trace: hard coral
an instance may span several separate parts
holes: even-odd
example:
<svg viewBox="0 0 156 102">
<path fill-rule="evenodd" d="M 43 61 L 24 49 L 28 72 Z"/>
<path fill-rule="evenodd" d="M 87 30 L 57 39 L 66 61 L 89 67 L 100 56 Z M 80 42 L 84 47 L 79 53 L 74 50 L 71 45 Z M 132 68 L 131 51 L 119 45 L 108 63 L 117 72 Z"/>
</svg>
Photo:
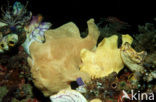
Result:
<svg viewBox="0 0 156 102">
<path fill-rule="evenodd" d="M 115 96 L 116 96 L 121 92 L 118 89 L 119 85 L 117 84 L 119 83 L 117 77 L 117 73 L 114 72 L 105 77 L 101 78 L 97 78 L 93 79 L 88 83 L 86 84 L 86 88 L 87 92 L 83 94 L 85 95 L 84 96 L 88 99 L 86 100 L 91 100 L 97 98 L 103 100 L 102 102 L 108 100 L 108 98 L 113 98 L 115 99 L 114 95 Z"/>
<path fill-rule="evenodd" d="M 83 80 L 88 81 L 89 79 L 88 75 L 84 72 L 80 72 L 79 67 L 80 62 L 81 64 L 80 53 L 81 49 L 85 48 L 89 50 L 90 50 L 94 47 L 95 47 L 99 34 L 98 28 L 95 24 L 93 19 L 90 19 L 87 23 L 88 25 L 89 33 L 87 37 L 83 39 L 80 37 L 80 33 L 77 27 L 74 23 L 71 22 L 64 25 L 58 28 L 51 30 L 46 31 L 45 34 L 46 41 L 45 43 L 33 42 L 30 46 L 30 51 L 31 57 L 28 58 L 28 62 L 31 68 L 32 75 L 34 79 L 33 81 L 36 86 L 43 92 L 45 96 L 51 95 L 57 92 L 62 89 L 68 88 L 70 86 L 70 82 L 72 81 L 76 81 L 77 78 L 81 77 Z"/>
<path fill-rule="evenodd" d="M 80 70 L 87 73 L 93 78 L 97 78 L 106 76 L 114 71 L 118 73 L 124 66 L 124 64 L 121 58 L 120 54 L 120 50 L 117 46 L 117 44 L 118 36 L 114 35 L 108 38 L 104 38 L 102 42 L 100 42 L 95 52 L 92 52 L 86 49 L 83 49 L 81 52 L 81 58 L 83 63 L 80 66 Z M 127 42 L 132 43 L 132 38 L 128 35 L 123 35 L 123 43 Z"/>
<path fill-rule="evenodd" d="M 138 89 L 138 83 L 135 84 L 129 80 L 125 79 L 121 79 L 120 77 L 125 77 L 125 75 L 123 74 L 120 75 L 115 72 L 112 73 L 105 77 L 99 78 L 98 78 L 90 79 L 92 80 L 88 83 L 86 83 L 85 87 L 87 91 L 85 91 L 87 92 L 82 94 L 86 97 L 86 99 L 91 102 L 94 100 L 94 99 L 98 99 L 98 102 L 101 100 L 103 102 L 110 102 L 111 99 L 111 102 L 116 102 L 121 98 L 123 94 L 123 90 L 127 91 L 125 92 L 131 92 L 129 91 Z M 92 101 L 90 101 L 91 99 Z"/>
</svg>

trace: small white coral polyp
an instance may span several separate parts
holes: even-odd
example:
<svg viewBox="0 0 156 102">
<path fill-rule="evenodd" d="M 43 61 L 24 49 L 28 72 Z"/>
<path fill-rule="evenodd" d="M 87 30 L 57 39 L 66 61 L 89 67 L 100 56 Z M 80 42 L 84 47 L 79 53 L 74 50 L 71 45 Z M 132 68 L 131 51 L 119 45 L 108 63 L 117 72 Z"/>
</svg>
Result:
<svg viewBox="0 0 156 102">
<path fill-rule="evenodd" d="M 69 90 L 63 90 L 58 93 L 58 94 L 51 96 L 50 95 L 51 102 L 87 102 L 87 101 L 83 95 L 81 95 L 78 91 L 67 89 Z"/>
</svg>

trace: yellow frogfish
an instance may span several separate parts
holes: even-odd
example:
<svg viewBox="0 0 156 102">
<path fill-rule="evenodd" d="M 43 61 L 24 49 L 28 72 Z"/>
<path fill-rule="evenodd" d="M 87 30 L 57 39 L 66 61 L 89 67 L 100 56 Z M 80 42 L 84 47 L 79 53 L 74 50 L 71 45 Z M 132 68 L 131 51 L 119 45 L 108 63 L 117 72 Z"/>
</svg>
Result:
<svg viewBox="0 0 156 102">
<path fill-rule="evenodd" d="M 118 48 L 118 42 L 117 44 L 118 37 L 117 35 L 113 35 L 113 36 L 106 38 L 103 39 L 98 45 L 98 46 L 95 51 L 90 51 L 86 49 L 81 50 L 81 54 L 80 55 L 82 60 L 82 64 L 80 66 L 80 70 L 87 73 L 93 78 L 97 78 L 104 77 L 108 75 L 113 72 L 117 72 L 118 73 L 124 66 L 124 64 L 121 58 L 120 52 L 120 48 Z M 122 35 L 122 44 L 124 44 L 126 42 L 132 43 L 133 39 L 130 35 L 126 34 L 127 35 Z"/>
</svg>

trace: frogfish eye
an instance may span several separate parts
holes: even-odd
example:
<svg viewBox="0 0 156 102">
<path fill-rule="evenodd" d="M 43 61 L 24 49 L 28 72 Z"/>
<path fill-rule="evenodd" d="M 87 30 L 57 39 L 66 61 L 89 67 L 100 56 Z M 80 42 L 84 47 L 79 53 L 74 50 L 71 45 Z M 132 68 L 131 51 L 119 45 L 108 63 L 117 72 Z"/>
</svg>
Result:
<svg viewBox="0 0 156 102">
<path fill-rule="evenodd" d="M 1 44 L 2 49 L 4 46 L 4 44 Z"/>
<path fill-rule="evenodd" d="M 16 44 L 12 41 L 9 41 L 9 46 L 14 46 Z"/>
<path fill-rule="evenodd" d="M 9 41 L 9 44 L 14 44 L 14 42 L 13 41 Z"/>
</svg>

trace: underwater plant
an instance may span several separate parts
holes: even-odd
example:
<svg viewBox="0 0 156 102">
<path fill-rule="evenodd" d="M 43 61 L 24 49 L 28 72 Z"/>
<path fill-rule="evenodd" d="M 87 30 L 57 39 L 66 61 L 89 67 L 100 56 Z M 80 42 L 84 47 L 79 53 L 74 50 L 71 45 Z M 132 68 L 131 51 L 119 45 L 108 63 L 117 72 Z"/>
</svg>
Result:
<svg viewBox="0 0 156 102">
<path fill-rule="evenodd" d="M 141 51 L 143 50 L 148 52 L 146 53 L 152 53 L 156 51 L 156 29 L 154 24 L 150 23 L 146 23 L 145 25 L 139 25 L 138 28 L 139 34 L 135 34 L 134 37 L 134 44 L 133 42 L 134 47 L 137 51 Z"/>
</svg>

